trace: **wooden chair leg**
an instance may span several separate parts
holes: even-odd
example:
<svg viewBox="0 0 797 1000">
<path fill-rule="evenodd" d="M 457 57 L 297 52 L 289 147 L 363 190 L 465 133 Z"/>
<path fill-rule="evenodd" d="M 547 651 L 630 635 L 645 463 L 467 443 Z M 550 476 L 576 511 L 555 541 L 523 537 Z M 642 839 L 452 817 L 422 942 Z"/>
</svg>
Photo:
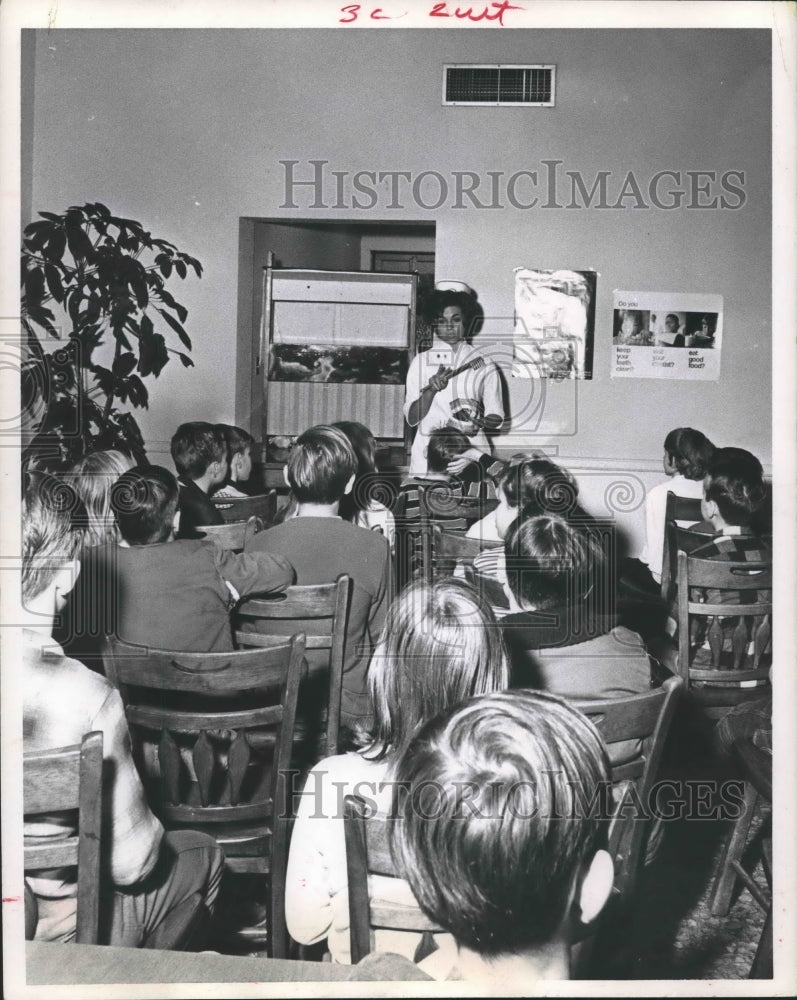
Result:
<svg viewBox="0 0 797 1000">
<path fill-rule="evenodd" d="M 753 979 L 773 979 L 773 927 L 772 906 L 770 905 L 766 913 L 765 922 L 748 978 Z"/>
<path fill-rule="evenodd" d="M 715 916 L 723 916 L 728 913 L 734 888 L 738 877 L 733 863 L 740 861 L 745 849 L 748 834 L 758 798 L 758 793 L 751 782 L 746 781 L 742 815 L 737 819 L 725 844 L 719 863 L 710 901 L 711 914 Z"/>
</svg>

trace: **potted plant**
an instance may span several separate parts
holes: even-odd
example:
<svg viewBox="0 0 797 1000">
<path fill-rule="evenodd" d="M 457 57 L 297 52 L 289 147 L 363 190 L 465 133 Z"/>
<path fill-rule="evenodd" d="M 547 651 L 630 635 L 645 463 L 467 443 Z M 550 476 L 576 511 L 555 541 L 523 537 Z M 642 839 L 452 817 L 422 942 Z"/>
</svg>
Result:
<svg viewBox="0 0 797 1000">
<path fill-rule="evenodd" d="M 166 240 L 155 238 L 137 221 L 115 216 L 100 202 L 71 207 L 61 214 L 40 211 L 40 219 L 25 227 L 22 248 L 22 286 L 21 321 L 27 342 L 22 374 L 23 463 L 35 456 L 38 464 L 53 468 L 70 466 L 90 450 L 120 448 L 129 452 L 138 462 L 146 460 L 143 438 L 133 414 L 119 410 L 118 404 L 147 408 L 150 393 L 143 379 L 158 376 L 173 354 L 187 367 L 192 367 L 190 339 L 184 327 L 187 311 L 165 287 L 169 278 L 185 279 L 190 268 L 201 277 L 202 264 Z M 181 349 L 170 345 L 166 338 L 179 340 Z M 60 307 L 57 320 L 52 304 Z"/>
</svg>

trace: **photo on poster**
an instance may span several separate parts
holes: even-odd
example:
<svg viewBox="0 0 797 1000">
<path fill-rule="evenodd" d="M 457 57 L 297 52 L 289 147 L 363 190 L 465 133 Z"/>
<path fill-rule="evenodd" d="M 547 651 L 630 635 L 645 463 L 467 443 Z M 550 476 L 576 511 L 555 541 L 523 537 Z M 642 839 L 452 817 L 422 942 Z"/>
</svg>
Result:
<svg viewBox="0 0 797 1000">
<path fill-rule="evenodd" d="M 514 378 L 591 379 L 594 337 L 595 303 L 597 272 L 590 270 L 546 270 L 518 267 L 515 272 Z"/>
<path fill-rule="evenodd" d="M 723 329 L 723 301 L 721 296 L 619 291 L 613 293 L 612 342 L 612 377 L 629 377 L 704 380 L 719 379 Z"/>
</svg>

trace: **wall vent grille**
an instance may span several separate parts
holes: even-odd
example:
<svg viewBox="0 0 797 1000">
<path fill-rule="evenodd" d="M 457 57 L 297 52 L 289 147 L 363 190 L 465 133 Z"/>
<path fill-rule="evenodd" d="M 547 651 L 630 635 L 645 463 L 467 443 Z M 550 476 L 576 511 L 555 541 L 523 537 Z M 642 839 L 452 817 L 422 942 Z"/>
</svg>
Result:
<svg viewBox="0 0 797 1000">
<path fill-rule="evenodd" d="M 555 103 L 555 67 L 551 65 L 446 65 L 444 69 L 443 90 L 443 105 L 494 106 L 525 106 L 552 107 Z"/>
</svg>

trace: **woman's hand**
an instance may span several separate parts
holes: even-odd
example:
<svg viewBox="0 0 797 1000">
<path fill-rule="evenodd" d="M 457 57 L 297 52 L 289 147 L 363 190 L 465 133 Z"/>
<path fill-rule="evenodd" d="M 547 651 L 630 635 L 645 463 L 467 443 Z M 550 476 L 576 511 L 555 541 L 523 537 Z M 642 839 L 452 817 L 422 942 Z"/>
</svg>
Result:
<svg viewBox="0 0 797 1000">
<path fill-rule="evenodd" d="M 437 392 L 441 391 L 445 389 L 453 374 L 452 368 L 440 365 L 436 374 L 431 377 L 427 386 Z"/>
</svg>

